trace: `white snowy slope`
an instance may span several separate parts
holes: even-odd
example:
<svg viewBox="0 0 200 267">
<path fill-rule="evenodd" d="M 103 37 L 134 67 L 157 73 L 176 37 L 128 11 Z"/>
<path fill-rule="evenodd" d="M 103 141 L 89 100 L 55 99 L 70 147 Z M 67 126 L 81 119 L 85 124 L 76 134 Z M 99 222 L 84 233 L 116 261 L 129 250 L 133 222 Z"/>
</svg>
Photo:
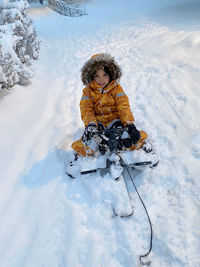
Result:
<svg viewBox="0 0 200 267">
<path fill-rule="evenodd" d="M 92 55 L 101 52 L 111 53 L 121 65 L 123 72 L 121 84 L 129 97 L 132 110 L 135 117 L 137 127 L 146 131 L 160 158 L 160 164 L 156 169 L 139 172 L 134 172 L 134 180 L 150 214 L 154 231 L 152 252 L 148 257 L 154 267 L 196 267 L 200 266 L 199 252 L 200 248 L 200 127 L 199 115 L 200 111 L 200 34 L 198 30 L 199 20 L 176 23 L 178 18 L 174 22 L 165 14 L 165 20 L 161 21 L 162 15 L 161 10 L 166 9 L 172 15 L 175 7 L 182 1 L 169 1 L 169 6 L 159 6 L 156 0 L 144 1 L 121 0 L 111 1 L 98 0 L 87 2 L 88 16 L 77 18 L 63 17 L 47 8 L 34 8 L 29 11 L 34 20 L 41 42 L 40 58 L 34 65 L 35 76 L 30 86 L 26 87 L 15 86 L 8 95 L 0 99 L 0 267 L 130 267 L 139 265 L 138 256 L 148 251 L 149 239 L 149 225 L 143 208 L 132 186 L 128 183 L 134 209 L 134 216 L 126 218 L 113 217 L 112 202 L 116 197 L 112 191 L 112 183 L 107 175 L 103 178 L 98 174 L 72 180 L 64 174 L 65 166 L 72 158 L 71 142 L 81 136 L 83 129 L 79 109 L 79 103 L 83 87 L 80 78 L 80 70 L 85 61 Z M 193 11 L 199 7 L 197 1 L 191 1 L 191 7 L 196 5 Z"/>
</svg>

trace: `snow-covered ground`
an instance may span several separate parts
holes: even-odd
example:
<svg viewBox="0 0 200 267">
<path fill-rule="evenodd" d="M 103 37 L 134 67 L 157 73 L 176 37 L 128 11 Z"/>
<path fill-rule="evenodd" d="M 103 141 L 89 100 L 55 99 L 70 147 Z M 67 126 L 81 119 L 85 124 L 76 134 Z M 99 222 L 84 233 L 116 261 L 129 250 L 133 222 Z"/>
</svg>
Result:
<svg viewBox="0 0 200 267">
<path fill-rule="evenodd" d="M 0 266 L 5 267 L 126 267 L 139 266 L 138 256 L 148 251 L 149 239 L 149 226 L 144 210 L 132 186 L 128 184 L 134 208 L 134 216 L 124 219 L 112 216 L 111 204 L 113 195 L 111 182 L 105 177 L 94 175 L 71 180 L 64 173 L 65 165 L 70 161 L 72 154 L 70 146 L 73 141 L 81 136 L 83 129 L 79 109 L 79 103 L 83 87 L 80 78 L 80 69 L 87 59 L 98 52 L 108 52 L 114 56 L 123 69 L 121 84 L 129 97 L 137 127 L 149 133 L 150 139 L 157 151 L 161 160 L 157 168 L 134 173 L 134 180 L 150 214 L 154 231 L 152 252 L 148 258 L 155 267 L 181 266 L 200 267 L 200 224 L 200 122 L 199 118 L 200 110 L 200 30 L 200 21 L 197 15 L 200 6 L 197 1 L 168 1 L 168 4 L 159 4 L 158 0 L 125 1 L 121 0 L 110 1 L 102 0 L 87 1 L 88 16 L 77 18 L 60 16 L 48 8 L 34 8 L 29 11 L 34 20 L 41 42 L 40 59 L 34 64 L 35 76 L 30 86 L 26 87 L 15 86 L 11 93 L 0 99 L 0 254 Z"/>
</svg>

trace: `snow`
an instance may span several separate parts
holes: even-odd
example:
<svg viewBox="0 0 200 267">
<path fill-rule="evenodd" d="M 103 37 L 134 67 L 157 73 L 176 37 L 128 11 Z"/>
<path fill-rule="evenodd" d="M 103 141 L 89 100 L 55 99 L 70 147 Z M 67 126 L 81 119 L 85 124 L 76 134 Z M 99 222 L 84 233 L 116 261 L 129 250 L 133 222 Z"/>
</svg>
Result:
<svg viewBox="0 0 200 267">
<path fill-rule="evenodd" d="M 155 267 L 181 266 L 200 267 L 199 253 L 200 249 L 199 213 L 200 209 L 200 164 L 200 124 L 199 119 L 200 105 L 199 94 L 200 74 L 199 59 L 200 45 L 199 16 L 196 15 L 200 6 L 198 1 L 162 1 L 154 0 L 128 1 L 117 0 L 113 1 L 95 0 L 86 2 L 88 16 L 77 18 L 64 17 L 52 11 L 47 7 L 42 8 L 36 6 L 28 12 L 34 18 L 37 31 L 41 41 L 40 59 L 33 65 L 35 75 L 30 86 L 26 87 L 15 86 L 10 93 L 0 99 L 0 191 L 0 266 L 9 267 L 34 266 L 63 267 L 79 266 L 90 267 L 99 266 L 124 267 L 139 266 L 138 256 L 148 251 L 150 230 L 145 212 L 130 181 L 127 181 L 134 209 L 134 215 L 128 218 L 113 217 L 112 203 L 116 196 L 111 179 L 106 175 L 102 178 L 99 173 L 71 180 L 65 174 L 65 167 L 70 161 L 72 157 L 71 143 L 81 136 L 84 128 L 80 116 L 79 103 L 83 87 L 80 77 L 80 70 L 83 65 L 94 53 L 105 52 L 112 54 L 122 68 L 123 75 L 120 83 L 129 97 L 137 127 L 148 132 L 150 140 L 160 157 L 160 163 L 156 168 L 133 172 L 135 183 L 146 205 L 152 221 L 154 234 L 152 251 L 148 258 Z"/>
</svg>

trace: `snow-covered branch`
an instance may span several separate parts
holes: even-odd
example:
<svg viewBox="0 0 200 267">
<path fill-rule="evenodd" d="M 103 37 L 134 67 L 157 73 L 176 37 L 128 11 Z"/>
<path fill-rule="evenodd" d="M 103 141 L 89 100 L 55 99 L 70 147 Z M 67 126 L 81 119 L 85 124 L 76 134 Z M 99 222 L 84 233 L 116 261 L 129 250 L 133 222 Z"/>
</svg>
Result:
<svg viewBox="0 0 200 267">
<path fill-rule="evenodd" d="M 77 17 L 82 16 L 87 14 L 86 11 L 85 11 L 81 8 L 80 4 L 74 3 L 72 1 L 66 0 L 49 0 L 48 3 L 49 3 L 49 7 L 51 8 L 58 13 L 62 15 L 73 17 Z"/>
</svg>

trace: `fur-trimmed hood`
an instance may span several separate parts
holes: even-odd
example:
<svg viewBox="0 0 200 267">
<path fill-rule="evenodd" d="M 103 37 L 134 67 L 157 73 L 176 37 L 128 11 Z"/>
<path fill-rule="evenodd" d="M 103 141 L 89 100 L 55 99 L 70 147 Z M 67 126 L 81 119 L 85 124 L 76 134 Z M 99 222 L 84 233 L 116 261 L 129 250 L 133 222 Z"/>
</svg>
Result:
<svg viewBox="0 0 200 267">
<path fill-rule="evenodd" d="M 108 68 L 113 80 L 119 80 L 122 74 L 120 66 L 118 64 L 113 57 L 106 53 L 103 53 L 95 55 L 85 63 L 81 70 L 81 77 L 83 84 L 87 86 L 92 82 L 94 73 L 99 69 L 102 68 L 106 67 Z"/>
</svg>

